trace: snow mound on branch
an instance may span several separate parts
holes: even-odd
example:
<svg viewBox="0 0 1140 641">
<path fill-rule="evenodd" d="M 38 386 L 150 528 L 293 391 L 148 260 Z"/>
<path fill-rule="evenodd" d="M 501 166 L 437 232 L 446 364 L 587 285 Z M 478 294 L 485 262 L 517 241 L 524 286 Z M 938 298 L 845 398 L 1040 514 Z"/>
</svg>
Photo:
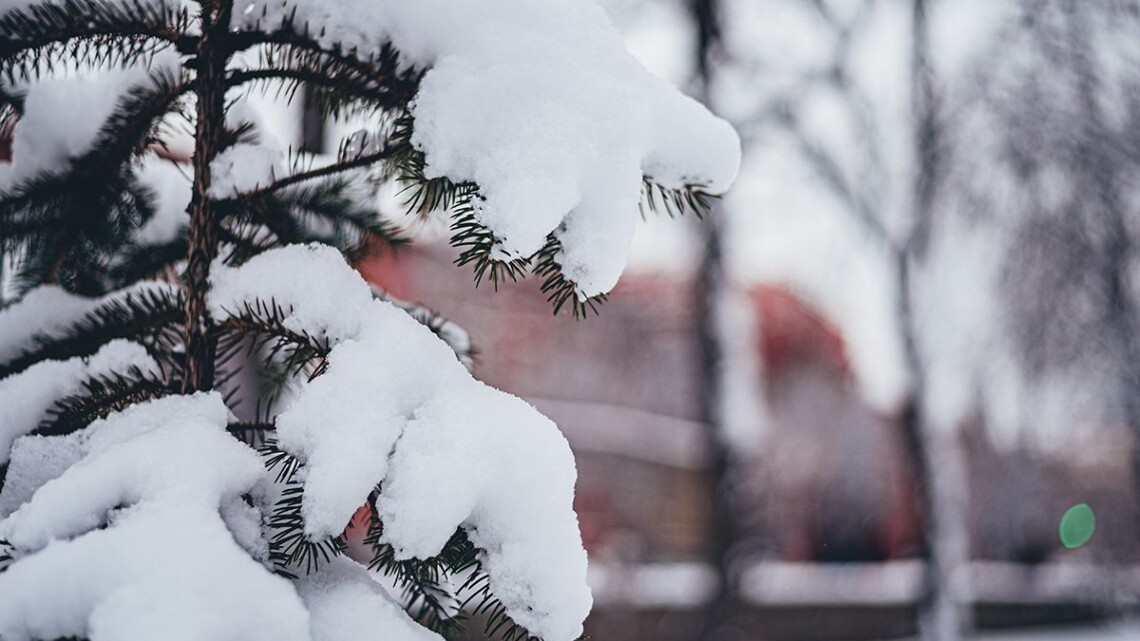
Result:
<svg viewBox="0 0 1140 641">
<path fill-rule="evenodd" d="M 214 266 L 210 307 L 216 318 L 223 319 L 257 295 L 290 311 L 286 326 L 330 339 L 334 344 L 325 373 L 303 387 L 277 422 L 279 444 L 305 464 L 303 511 L 306 534 L 317 538 L 338 535 L 378 482 L 383 486 L 376 505 L 384 524 L 382 542 L 391 544 L 401 558 L 435 556 L 460 525 L 483 551 L 492 590 L 515 621 L 546 641 L 569 641 L 580 635 L 592 601 L 586 582 L 586 558 L 572 505 L 576 471 L 568 444 L 553 423 L 523 401 L 474 380 L 446 344 L 393 304 L 373 298 L 367 285 L 332 248 L 315 245 L 287 247 L 262 254 L 240 267 Z"/>
<path fill-rule="evenodd" d="M 95 354 L 87 358 L 78 357 L 62 361 L 42 361 L 19 373 L 0 380 L 0 466 L 8 461 L 11 447 L 16 439 L 35 430 L 57 401 L 82 391 L 83 383 L 91 379 L 129 370 L 132 366 L 144 371 L 157 371 L 158 365 L 140 344 L 124 340 L 115 340 L 106 344 Z"/>
<path fill-rule="evenodd" d="M 354 641 L 442 641 L 441 637 L 413 621 L 399 605 L 395 603 L 382 587 L 365 568 L 342 557 L 332 559 L 317 571 L 299 579 L 296 587 L 308 610 L 311 618 L 310 627 L 313 641 L 340 641 L 350 639 Z"/>
<path fill-rule="evenodd" d="M 68 436 L 48 436 L 32 435 L 18 438 L 11 447 L 9 465 L 4 484 L 0 491 L 0 519 L 6 518 L 30 499 L 36 490 L 48 481 L 59 476 L 82 457 L 82 450 L 77 442 Z"/>
<path fill-rule="evenodd" d="M 0 524 L 0 535 L 15 547 L 17 559 L 0 577 L 0 637 L 10 641 L 77 636 L 97 641 L 148 641 L 159 638 L 303 641 L 309 638 L 307 612 L 288 582 L 269 573 L 238 545 L 218 513 L 252 488 L 264 472 L 258 455 L 225 432 L 228 411 L 218 393 L 156 399 L 93 423 L 75 437 L 84 457 L 39 489 L 27 503 Z"/>
<path fill-rule="evenodd" d="M 234 28 L 274 31 L 291 18 L 325 46 L 369 58 L 389 41 L 409 64 L 428 69 L 412 108 L 415 124 L 413 143 L 426 154 L 426 176 L 476 182 L 481 190 L 475 216 L 497 236 L 496 258 L 503 259 L 531 256 L 553 232 L 563 243 L 557 259 L 565 275 L 577 284 L 581 297 L 610 291 L 625 267 L 638 210 L 643 175 L 668 188 L 702 184 L 712 194 L 727 191 L 740 166 L 740 141 L 731 126 L 645 70 L 629 53 L 601 8 L 589 0 L 294 0 L 236 0 L 234 11 Z"/>
</svg>

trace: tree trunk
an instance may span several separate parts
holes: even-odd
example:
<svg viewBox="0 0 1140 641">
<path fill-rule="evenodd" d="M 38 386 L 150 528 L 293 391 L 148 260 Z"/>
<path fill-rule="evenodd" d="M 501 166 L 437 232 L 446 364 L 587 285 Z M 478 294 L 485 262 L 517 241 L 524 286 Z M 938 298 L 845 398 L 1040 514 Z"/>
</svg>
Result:
<svg viewBox="0 0 1140 641">
<path fill-rule="evenodd" d="M 230 0 L 203 4 L 202 34 L 196 53 L 196 136 L 193 163 L 194 178 L 190 212 L 188 263 L 184 288 L 185 310 L 185 357 L 182 386 L 184 393 L 212 389 L 214 382 L 216 340 L 212 333 L 206 303 L 211 263 L 217 255 L 220 223 L 213 203 L 207 194 L 211 181 L 210 164 L 220 150 L 225 132 L 225 67 L 231 53 L 226 49 L 232 5 Z"/>
<path fill-rule="evenodd" d="M 715 573 L 714 593 L 705 610 L 699 635 L 701 641 L 723 641 L 739 636 L 738 617 L 741 611 L 735 568 L 735 553 L 741 538 L 740 511 L 734 468 L 734 453 L 726 433 L 724 410 L 724 341 L 721 334 L 726 282 L 723 260 L 723 238 L 724 210 L 716 205 L 702 224 L 702 254 L 695 291 L 699 338 L 699 411 L 706 430 L 711 516 L 708 556 Z M 720 41 L 719 6 L 717 0 L 690 0 L 690 9 L 698 30 L 697 58 L 701 97 L 707 106 L 713 74 L 712 58 Z"/>
<path fill-rule="evenodd" d="M 902 416 L 904 439 L 913 464 L 923 518 L 924 577 L 918 604 L 918 628 L 923 641 L 960 641 L 971 628 L 968 574 L 969 551 L 965 465 L 955 425 L 936 429 L 926 412 L 927 373 L 918 339 L 915 312 L 916 272 L 922 265 L 930 242 L 934 202 L 940 167 L 940 145 L 929 31 L 929 0 L 914 0 L 912 20 L 912 104 L 915 120 L 915 146 L 914 219 L 908 240 L 896 253 L 899 322 L 910 385 Z"/>
<path fill-rule="evenodd" d="M 741 610 L 736 577 L 736 551 L 741 538 L 740 525 L 741 507 L 738 500 L 733 450 L 726 433 L 724 410 L 724 342 L 721 333 L 725 284 L 722 249 L 722 211 L 713 209 L 703 227 L 704 249 L 696 286 L 700 351 L 699 385 L 701 418 L 706 427 L 706 441 L 708 454 L 707 475 L 709 481 L 711 518 L 708 552 L 716 580 L 712 597 L 704 614 L 700 637 L 701 641 L 724 641 L 732 637 Z"/>
<path fill-rule="evenodd" d="M 926 395 L 926 373 L 917 339 L 914 306 L 913 258 L 900 251 L 896 257 L 899 323 L 910 387 L 905 399 L 900 420 L 903 440 L 911 465 L 922 522 L 922 544 L 923 574 L 917 606 L 920 637 L 925 641 L 959 641 L 971 627 L 971 613 L 969 604 L 968 567 L 969 558 L 966 479 L 964 458 L 955 430 L 935 430 L 925 413 Z"/>
</svg>

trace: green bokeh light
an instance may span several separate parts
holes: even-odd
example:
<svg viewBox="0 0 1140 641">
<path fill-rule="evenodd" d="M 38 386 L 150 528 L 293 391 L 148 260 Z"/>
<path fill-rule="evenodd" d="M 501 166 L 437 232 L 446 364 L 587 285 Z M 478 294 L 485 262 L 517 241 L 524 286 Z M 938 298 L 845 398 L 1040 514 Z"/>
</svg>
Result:
<svg viewBox="0 0 1140 641">
<path fill-rule="evenodd" d="M 1082 503 L 1068 509 L 1060 520 L 1059 531 L 1060 540 L 1065 547 L 1069 549 L 1079 548 L 1087 543 L 1094 534 L 1096 526 L 1095 514 L 1089 505 Z"/>
</svg>

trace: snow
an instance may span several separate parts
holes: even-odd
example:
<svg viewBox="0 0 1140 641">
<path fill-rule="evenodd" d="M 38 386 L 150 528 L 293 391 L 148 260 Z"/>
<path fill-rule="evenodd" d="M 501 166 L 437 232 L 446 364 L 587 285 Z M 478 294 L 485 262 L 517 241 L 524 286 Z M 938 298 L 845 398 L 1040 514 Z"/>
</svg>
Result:
<svg viewBox="0 0 1140 641">
<path fill-rule="evenodd" d="M 219 153 L 211 162 L 211 183 L 208 193 L 210 197 L 218 199 L 235 198 L 245 193 L 269 186 L 274 182 L 278 174 L 282 156 L 281 152 L 275 148 L 259 144 L 245 144 L 239 143 Z"/>
<path fill-rule="evenodd" d="M 387 301 L 398 307 L 420 323 L 428 327 L 455 352 L 461 363 L 471 372 L 474 367 L 474 352 L 470 337 L 465 329 L 452 321 L 444 319 L 431 310 L 423 306 L 394 297 L 372 284 L 370 287 L 374 296 Z"/>
<path fill-rule="evenodd" d="M 307 330 L 318 337 L 338 341 L 345 340 L 361 333 L 363 326 L 361 315 L 372 299 L 371 289 L 361 278 L 329 278 L 328 265 L 336 261 L 343 265 L 344 261 L 334 249 L 318 245 L 292 246 L 256 257 L 239 267 L 228 266 L 222 261 L 215 262 L 211 269 L 211 290 L 207 301 L 212 317 L 222 320 L 240 312 L 246 302 L 274 300 L 283 305 L 292 303 L 294 308 L 284 323 L 287 328 L 297 331 Z M 303 305 L 298 305 L 299 292 L 304 292 Z"/>
<path fill-rule="evenodd" d="M 8 362 L 18 357 L 25 351 L 35 346 L 35 338 L 39 335 L 56 335 L 65 331 L 73 324 L 81 319 L 95 305 L 92 300 L 72 294 L 54 285 L 45 285 L 29 291 L 19 300 L 0 310 L 0 362 Z"/>
<path fill-rule="evenodd" d="M 88 358 L 77 357 L 64 361 L 42 361 L 19 373 L 0 380 L 0 464 L 7 462 L 10 448 L 16 439 L 35 430 L 54 404 L 61 399 L 81 391 L 84 382 L 92 378 L 125 371 L 134 366 L 144 370 L 156 370 L 158 366 L 141 345 L 125 340 L 115 340 L 106 344 L 95 354 Z"/>
<path fill-rule="evenodd" d="M 143 162 L 139 174 L 140 181 L 152 190 L 156 199 L 156 213 L 135 233 L 134 242 L 144 245 L 157 245 L 172 241 L 189 225 L 189 216 L 187 210 L 191 196 L 191 179 L 188 168 L 180 167 L 174 162 L 155 156 L 148 156 Z"/>
<path fill-rule="evenodd" d="M 619 35 L 596 3 L 577 0 L 482 0 L 457 4 L 445 0 L 403 1 L 241 0 L 235 4 L 234 28 L 273 31 L 292 15 L 326 46 L 338 39 L 344 49 L 365 58 L 377 54 L 384 42 L 392 42 L 407 64 L 428 68 L 411 110 L 415 119 L 414 144 L 426 154 L 426 176 L 478 183 L 480 191 L 475 216 L 496 235 L 495 258 L 506 259 L 533 255 L 553 232 L 564 247 L 556 259 L 584 297 L 611 290 L 627 261 L 644 174 L 669 188 L 699 183 L 715 194 L 726 190 L 737 174 L 740 144 L 732 127 L 646 71 L 626 50 Z"/>
<path fill-rule="evenodd" d="M 591 565 L 589 579 L 600 601 L 609 607 L 622 606 L 634 609 L 661 609 L 684 610 L 702 607 L 715 595 L 717 579 L 715 570 L 706 564 L 690 562 L 676 562 L 633 565 Z"/>
<path fill-rule="evenodd" d="M 465 525 L 474 544 L 485 551 L 484 563 L 491 577 L 491 590 L 507 607 L 512 618 L 534 634 L 549 641 L 576 639 L 582 632 L 581 624 L 592 603 L 585 581 L 586 556 L 581 544 L 577 519 L 571 508 L 576 473 L 569 447 L 552 422 L 518 399 L 469 379 L 469 385 L 444 387 L 408 421 L 395 448 L 376 505 L 385 528 L 381 540 L 392 544 L 400 555 L 424 557 L 438 553 L 458 524 Z"/>
<path fill-rule="evenodd" d="M 1123 623 L 1114 621 L 1107 624 L 1084 626 L 1057 626 L 1051 629 L 1022 630 L 1012 631 L 996 631 L 978 635 L 979 641 L 1135 641 L 1140 640 L 1140 628 L 1133 622 Z"/>
<path fill-rule="evenodd" d="M 568 444 L 552 423 L 524 402 L 474 380 L 447 344 L 392 303 L 373 298 L 367 285 L 332 247 L 292 246 L 267 252 L 236 268 L 216 264 L 209 306 L 219 320 L 255 296 L 273 299 L 290 313 L 285 325 L 333 340 L 326 373 L 303 386 L 277 421 L 279 444 L 305 464 L 303 511 L 306 533 L 313 537 L 338 535 L 379 482 L 383 489 L 375 504 L 385 525 L 381 542 L 391 544 L 401 558 L 437 555 L 458 525 L 466 528 L 473 542 L 483 550 L 492 590 L 515 621 L 546 641 L 569 641 L 579 636 L 592 601 L 585 581 L 586 557 L 571 504 L 576 473 Z"/>
<path fill-rule="evenodd" d="M 9 466 L 3 486 L 0 490 L 0 518 L 5 518 L 30 499 L 36 490 L 48 481 L 57 477 L 82 457 L 82 450 L 76 439 L 65 436 L 50 436 L 31 435 L 18 438 L 11 447 Z"/>
<path fill-rule="evenodd" d="M 301 578 L 297 583 L 297 589 L 310 614 L 310 628 L 313 641 L 339 641 L 347 639 L 358 641 L 441 641 L 441 637 L 413 621 L 364 568 L 344 558 L 335 558 L 322 566 L 320 570 Z"/>
<path fill-rule="evenodd" d="M 275 140 L 268 136 L 250 140 L 243 140 L 220 152 L 210 163 L 211 179 L 208 194 L 211 198 L 220 199 L 235 198 L 252 191 L 270 186 L 280 176 L 286 175 L 283 167 L 284 153 Z M 247 101 L 240 99 L 231 105 L 226 115 L 227 127 L 235 130 L 242 125 L 251 126 L 260 133 L 263 129 L 258 111 Z"/>
<path fill-rule="evenodd" d="M 84 458 L 39 489 L 31 500 L 0 524 L 0 536 L 14 544 L 17 559 L 0 577 L 0 636 L 10 641 L 78 636 L 97 641 L 131 641 L 158 638 L 231 638 L 297 641 L 308 639 L 308 616 L 289 582 L 270 573 L 237 545 L 218 512 L 253 486 L 264 473 L 258 455 L 225 432 L 228 410 L 216 392 L 186 397 L 172 397 L 141 404 L 89 426 L 80 434 Z"/>
</svg>

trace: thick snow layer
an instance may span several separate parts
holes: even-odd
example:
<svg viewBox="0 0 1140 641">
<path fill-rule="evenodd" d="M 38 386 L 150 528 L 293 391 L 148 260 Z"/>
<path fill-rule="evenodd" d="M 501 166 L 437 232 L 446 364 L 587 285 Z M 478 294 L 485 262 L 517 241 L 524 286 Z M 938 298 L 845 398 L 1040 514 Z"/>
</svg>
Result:
<svg viewBox="0 0 1140 641">
<path fill-rule="evenodd" d="M 0 490 L 0 518 L 5 518 L 30 499 L 36 490 L 48 481 L 57 477 L 82 457 L 82 450 L 76 439 L 65 436 L 47 436 L 31 435 L 18 438 L 12 446 L 8 470 L 3 486 Z"/>
<path fill-rule="evenodd" d="M 389 470 L 376 503 L 384 528 L 382 539 L 404 555 L 422 557 L 438 552 L 458 523 L 465 526 L 473 543 L 483 550 L 493 592 L 506 604 L 513 619 L 543 639 L 568 641 L 581 635 L 581 620 L 592 606 L 588 590 L 584 587 L 586 563 L 575 516 L 571 509 L 575 471 L 568 445 L 553 423 L 521 400 L 470 379 L 470 385 L 439 388 L 435 397 L 417 410 L 405 426 L 390 461 Z"/>
<path fill-rule="evenodd" d="M 471 372 L 474 368 L 474 352 L 470 337 L 466 330 L 459 325 L 449 320 L 444 319 L 428 308 L 421 305 L 402 300 L 392 296 L 374 285 L 370 285 L 373 295 L 391 303 L 407 313 L 418 322 L 427 326 L 454 351 L 462 364 Z"/>
<path fill-rule="evenodd" d="M 292 310 L 286 325 L 333 340 L 327 371 L 302 388 L 277 422 L 280 445 L 305 463 L 303 514 L 306 532 L 314 538 L 339 534 L 378 482 L 384 488 L 376 504 L 384 524 L 383 542 L 390 543 L 401 557 L 425 557 L 437 554 L 459 525 L 466 528 L 474 543 L 484 550 L 492 588 L 514 620 L 547 641 L 569 641 L 579 636 L 592 600 L 585 581 L 586 560 L 572 503 L 576 473 L 569 447 L 553 423 L 519 399 L 485 386 L 471 377 L 447 344 L 394 305 L 374 298 L 366 284 L 333 248 L 314 246 L 291 246 L 262 254 L 237 269 L 215 265 L 210 309 L 219 320 L 258 294 Z"/>
<path fill-rule="evenodd" d="M 318 337 L 340 342 L 360 334 L 364 326 L 363 311 L 372 299 L 370 286 L 359 277 L 351 278 L 337 272 L 338 278 L 330 278 L 328 265 L 334 261 L 343 266 L 345 262 L 334 249 L 315 245 L 310 247 L 294 246 L 268 253 L 265 257 L 256 257 L 240 267 L 232 267 L 219 260 L 211 267 L 211 289 L 208 299 L 209 310 L 215 319 L 224 319 L 241 311 L 245 303 L 258 300 L 275 301 L 283 306 L 293 304 L 293 310 L 285 321 L 286 328 L 298 331 L 308 331 Z"/>
<path fill-rule="evenodd" d="M 35 430 L 48 411 L 58 400 L 81 391 L 83 383 L 91 378 L 128 371 L 132 366 L 145 371 L 156 370 L 158 366 L 142 346 L 125 340 L 115 340 L 105 345 L 95 354 L 88 358 L 74 358 L 64 361 L 43 361 L 18 374 L 0 380 L 0 465 L 8 461 L 10 449 L 15 439 Z"/>
<path fill-rule="evenodd" d="M 477 217 L 496 234 L 498 259 L 528 256 L 540 249 L 551 232 L 561 238 L 563 250 L 557 258 L 565 274 L 577 283 L 580 295 L 594 295 L 611 290 L 625 265 L 638 209 L 643 174 L 670 188 L 699 183 L 715 194 L 726 191 L 738 171 L 741 145 L 732 127 L 652 75 L 630 56 L 602 9 L 589 0 L 479 0 L 457 3 L 447 0 L 237 0 L 234 12 L 234 28 L 273 30 L 292 17 L 327 46 L 337 44 L 366 58 L 390 41 L 410 64 L 428 69 L 412 108 L 415 119 L 414 143 L 426 154 L 427 176 L 478 183 L 482 199 L 477 204 Z"/>
<path fill-rule="evenodd" d="M 340 641 L 350 639 L 354 641 L 442 641 L 441 637 L 416 623 L 388 595 L 383 588 L 365 568 L 345 558 L 334 558 L 322 566 L 320 570 L 301 578 L 295 585 L 309 612 L 312 641 Z"/>
<path fill-rule="evenodd" d="M 0 578 L 0 637 L 10 641 L 78 636 L 97 641 L 138 641 L 163 638 L 304 641 L 309 638 L 307 613 L 288 582 L 269 573 L 237 544 L 218 512 L 251 488 L 264 473 L 258 455 L 225 432 L 228 411 L 219 395 L 212 393 L 186 397 L 172 397 L 141 404 L 92 424 L 77 437 L 84 458 L 41 487 L 27 503 L 0 524 L 0 536 L 15 545 L 17 559 Z"/>
</svg>

